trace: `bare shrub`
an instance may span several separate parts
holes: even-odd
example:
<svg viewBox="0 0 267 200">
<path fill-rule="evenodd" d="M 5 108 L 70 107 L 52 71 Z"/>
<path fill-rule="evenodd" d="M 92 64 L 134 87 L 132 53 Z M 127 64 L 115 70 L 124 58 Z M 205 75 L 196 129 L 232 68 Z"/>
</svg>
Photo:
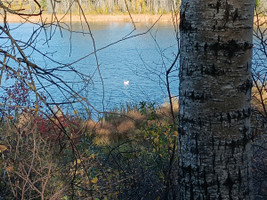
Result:
<svg viewBox="0 0 267 200">
<path fill-rule="evenodd" d="M 262 83 L 257 83 L 257 85 L 252 88 L 252 106 L 254 106 L 257 110 L 261 112 L 265 112 L 267 109 L 267 85 L 261 84 Z"/>
<path fill-rule="evenodd" d="M 53 151 L 51 145 L 36 132 L 36 126 L 32 127 L 27 134 L 23 134 L 21 131 L 17 130 L 13 127 L 9 132 L 1 132 L 1 137 L 5 137 L 4 141 L 9 151 L 2 157 L 1 161 L 5 167 L 4 174 L 5 174 L 4 178 L 6 197 L 14 199 L 46 199 L 56 194 L 63 184 L 58 175 L 58 165 L 53 160 Z M 60 198 L 64 197 L 61 195 L 56 195 Z"/>
<path fill-rule="evenodd" d="M 22 111 L 22 113 L 18 115 L 17 127 L 22 131 L 27 132 L 25 133 L 29 132 L 33 125 L 33 114 L 29 112 L 24 111 L 23 113 Z"/>
</svg>

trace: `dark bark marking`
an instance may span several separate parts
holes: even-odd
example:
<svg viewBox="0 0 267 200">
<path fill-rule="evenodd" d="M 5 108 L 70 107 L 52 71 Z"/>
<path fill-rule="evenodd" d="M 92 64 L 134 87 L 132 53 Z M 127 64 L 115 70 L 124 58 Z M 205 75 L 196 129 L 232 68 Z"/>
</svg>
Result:
<svg viewBox="0 0 267 200">
<path fill-rule="evenodd" d="M 178 133 L 181 135 L 185 135 L 185 133 L 186 133 L 184 129 L 180 127 L 178 127 Z"/>
<path fill-rule="evenodd" d="M 238 145 L 236 141 L 232 140 L 230 144 L 231 149 L 232 153 L 232 157 L 234 154 L 235 149 Z"/>
<path fill-rule="evenodd" d="M 225 43 L 216 42 L 208 46 L 204 47 L 205 52 L 209 46 L 209 49 L 213 51 L 215 55 L 216 56 L 217 56 L 219 51 L 223 51 L 227 54 L 229 59 L 231 59 L 237 52 L 241 51 L 245 51 L 252 48 L 252 44 L 250 44 L 246 42 L 242 43 L 238 43 L 234 40 L 233 39 Z"/>
<path fill-rule="evenodd" d="M 212 146 L 212 150 L 216 149 L 215 148 L 215 140 L 213 134 L 211 138 Z"/>
<path fill-rule="evenodd" d="M 181 167 L 181 168 L 184 174 L 189 174 L 190 179 L 191 179 L 191 175 L 192 169 L 191 165 L 190 165 L 186 167 L 185 168 L 183 164 Z"/>
<path fill-rule="evenodd" d="M 235 40 L 232 40 L 227 43 L 229 44 L 227 44 L 222 48 L 228 53 L 228 57 L 231 59 L 235 54 L 237 52 L 241 49 L 241 46 L 239 45 L 238 44 Z"/>
<path fill-rule="evenodd" d="M 235 22 L 239 15 L 238 10 L 238 8 L 236 8 L 232 16 L 233 20 L 233 24 Z"/>
<path fill-rule="evenodd" d="M 186 20 L 186 8 L 185 11 L 181 12 L 180 15 L 180 30 L 186 32 L 191 32 L 192 30 L 192 28 L 191 23 Z"/>
<path fill-rule="evenodd" d="M 197 94 L 193 91 L 195 90 L 191 91 L 184 92 L 184 97 L 188 99 L 191 99 L 193 101 L 200 101 L 198 102 L 202 103 L 210 99 L 211 97 L 210 95 L 202 93 Z"/>
<path fill-rule="evenodd" d="M 203 175 L 204 181 L 205 182 L 201 185 L 204 186 L 201 188 L 204 188 L 205 197 L 208 199 L 209 199 L 208 194 L 208 186 L 209 186 L 207 182 L 206 175 L 206 170 L 205 169 Z"/>
<path fill-rule="evenodd" d="M 230 113 L 227 113 L 227 118 L 229 125 L 231 122 L 231 118 L 232 120 Z"/>
<path fill-rule="evenodd" d="M 226 0 L 226 2 L 224 14 L 224 19 L 225 21 L 224 28 L 226 24 L 229 20 L 230 12 L 230 6 Z"/>
<path fill-rule="evenodd" d="M 216 58 L 218 56 L 218 52 L 221 48 L 221 46 L 219 42 L 217 42 L 213 44 L 210 46 L 210 48 L 213 52 L 214 51 Z"/>
<path fill-rule="evenodd" d="M 193 188 L 193 184 L 191 182 L 190 187 L 190 200 L 194 200 L 194 193 Z"/>
<path fill-rule="evenodd" d="M 249 129 L 249 127 L 244 126 L 242 130 L 243 137 L 242 142 L 243 147 L 243 151 L 245 151 L 246 146 L 249 142 L 250 141 L 254 138 L 253 137 L 251 133 L 249 134 L 248 135 Z"/>
<path fill-rule="evenodd" d="M 225 75 L 225 71 L 224 70 L 217 67 L 213 64 L 210 66 L 206 66 L 204 70 L 204 73 L 207 75 L 213 76 L 213 77 Z"/>
<path fill-rule="evenodd" d="M 204 46 L 204 50 L 206 53 L 208 46 L 208 44 L 206 42 Z"/>
<path fill-rule="evenodd" d="M 211 64 L 213 65 L 209 65 L 203 66 L 204 65 L 197 66 L 193 68 L 187 68 L 184 70 L 186 74 L 186 76 L 192 76 L 196 74 L 197 72 L 197 77 L 199 74 L 203 75 L 207 75 L 215 77 L 220 76 L 222 76 L 226 74 L 227 72 L 227 70 L 222 68 L 217 67 L 215 64 Z M 198 48 L 197 46 L 196 48 Z"/>
<path fill-rule="evenodd" d="M 245 42 L 243 46 L 243 50 L 247 50 L 252 48 L 253 46 L 254 45 L 247 42 Z"/>
<path fill-rule="evenodd" d="M 195 146 L 193 146 L 190 148 L 190 152 L 195 155 L 196 154 L 198 153 L 198 149 L 196 144 Z"/>
<path fill-rule="evenodd" d="M 249 109 L 245 109 L 241 110 L 243 111 L 243 116 L 246 118 L 250 117 L 251 113 L 251 108 L 247 108 Z"/>
<path fill-rule="evenodd" d="M 218 14 L 219 12 L 219 11 L 221 4 L 220 0 L 218 0 L 216 4 L 216 9 Z"/>
<path fill-rule="evenodd" d="M 194 102 L 195 98 L 194 91 L 192 91 L 191 96 L 191 97 Z"/>
<path fill-rule="evenodd" d="M 222 145 L 223 147 L 221 140 L 219 140 L 219 142 L 217 150 L 219 150 Z"/>
<path fill-rule="evenodd" d="M 198 144 L 198 140 L 197 135 L 196 133 L 196 140 L 195 151 L 198 156 L 199 153 Z"/>
<path fill-rule="evenodd" d="M 237 112 L 237 119 L 238 121 L 242 119 L 242 115 L 239 109 Z"/>
<path fill-rule="evenodd" d="M 236 121 L 243 120 L 250 117 L 251 113 L 251 109 L 249 108 L 247 109 L 245 109 L 237 110 L 225 113 L 220 112 L 212 114 L 211 116 L 197 116 L 196 118 L 192 118 L 188 119 L 184 117 L 180 120 L 183 120 L 183 122 L 190 123 L 199 123 L 200 120 L 201 122 L 201 126 L 210 125 L 211 117 L 213 120 L 213 122 L 215 122 L 214 119 L 218 120 L 216 121 L 222 123 L 222 122 L 226 122 L 231 123 L 233 119 L 234 120 Z M 204 99 L 209 99 L 210 97 L 211 96 L 200 93 L 202 94 L 196 94 L 196 92 L 194 92 L 194 101 L 199 100 L 201 104 L 201 100 Z M 192 99 L 192 92 L 188 91 L 186 92 L 185 93 L 185 97 L 188 99 Z M 182 100 L 181 105 L 184 104 Z M 248 130 L 243 130 L 242 128 L 242 131 L 246 131 Z M 209 124 L 209 125 L 207 124 L 208 122 Z"/>
<path fill-rule="evenodd" d="M 190 68 L 191 69 L 187 68 L 186 71 L 186 75 L 188 76 L 192 76 L 194 72 L 194 70 Z"/>
<path fill-rule="evenodd" d="M 243 152 L 245 150 L 246 146 L 251 139 L 251 137 L 246 135 L 245 133 L 245 137 L 244 135 L 241 139 L 230 140 L 226 141 L 225 146 L 224 144 L 225 150 L 230 148 L 226 148 L 229 147 L 230 147 L 232 155 L 233 155 L 236 148 L 239 149 L 241 147 L 243 148 Z M 247 131 L 250 129 L 246 127 L 245 126 L 243 131 L 247 133 Z"/>
<path fill-rule="evenodd" d="M 187 123 L 191 124 L 195 124 L 195 120 L 191 118 L 182 117 L 182 121 L 181 119 L 182 124 Z"/>
<path fill-rule="evenodd" d="M 245 51 L 250 49 L 254 46 L 253 45 L 248 43 L 249 42 L 239 43 L 238 43 L 234 40 L 230 40 L 232 41 L 229 41 L 227 45 L 222 48 L 225 49 L 228 53 L 229 58 L 232 58 L 236 52 L 241 51 L 239 50 Z"/>
<path fill-rule="evenodd" d="M 239 167 L 238 172 L 238 190 L 241 191 L 242 179 L 241 171 Z"/>
<path fill-rule="evenodd" d="M 213 31 L 215 31 L 216 27 L 218 23 L 218 22 L 219 21 L 215 20 L 215 24 L 213 26 Z"/>
<path fill-rule="evenodd" d="M 186 12 L 189 6 L 189 3 L 185 3 L 187 4 L 183 6 L 184 10 L 180 12 L 180 25 L 179 23 L 180 30 L 186 32 L 191 30 L 191 23 L 186 20 Z"/>
<path fill-rule="evenodd" d="M 220 194 L 220 183 L 218 173 L 217 176 L 216 180 L 217 184 L 217 193 Z M 219 194 L 219 196 L 220 196 L 220 195 Z"/>
<path fill-rule="evenodd" d="M 209 3 L 208 6 L 213 9 L 217 9 L 216 10 L 218 14 L 221 6 L 221 0 L 219 0 L 215 3 L 217 4 L 211 3 Z"/>
<path fill-rule="evenodd" d="M 246 67 L 247 71 L 248 71 L 250 67 L 249 63 L 247 61 L 247 65 L 246 63 L 247 69 Z"/>
<path fill-rule="evenodd" d="M 220 113 L 220 121 L 222 124 L 223 120 L 223 115 L 224 114 Z"/>
<path fill-rule="evenodd" d="M 238 90 L 245 93 L 245 94 L 249 91 L 250 91 L 253 85 L 252 81 L 250 78 L 248 79 L 242 83 L 242 84 L 238 86 Z"/>
<path fill-rule="evenodd" d="M 234 183 L 231 177 L 230 178 L 230 174 L 228 171 L 228 176 L 226 180 L 223 185 L 227 186 L 229 190 L 229 199 L 232 199 L 231 193 L 233 185 L 234 185 Z"/>
<path fill-rule="evenodd" d="M 201 130 L 202 127 L 202 121 L 200 117 L 198 119 L 198 123 Z"/>
<path fill-rule="evenodd" d="M 215 169 L 216 165 L 215 161 L 216 159 L 216 155 L 214 151 L 213 153 L 213 157 L 212 162 L 213 168 L 213 172 L 215 175 Z"/>
<path fill-rule="evenodd" d="M 199 51 L 199 43 L 197 42 L 195 46 L 197 51 L 198 49 Z"/>
<path fill-rule="evenodd" d="M 225 120 L 227 116 L 228 121 L 233 119 L 238 120 L 242 120 L 249 117 L 250 115 L 250 108 L 247 109 L 245 109 L 233 111 L 230 113 L 225 114 L 219 113 L 221 114 L 215 114 L 214 117 L 216 117 L 218 115 L 222 115 L 223 119 Z"/>
<path fill-rule="evenodd" d="M 184 26 L 185 20 L 185 12 L 186 11 L 180 13 L 180 29 L 182 30 Z"/>
</svg>

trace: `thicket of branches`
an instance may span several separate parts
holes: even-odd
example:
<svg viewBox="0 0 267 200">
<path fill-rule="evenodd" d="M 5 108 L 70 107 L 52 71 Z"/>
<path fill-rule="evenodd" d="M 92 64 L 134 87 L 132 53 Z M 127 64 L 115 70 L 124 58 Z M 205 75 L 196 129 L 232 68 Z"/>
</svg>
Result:
<svg viewBox="0 0 267 200">
<path fill-rule="evenodd" d="M 267 154 L 267 93 L 267 67 L 266 63 L 267 59 L 267 12 L 266 7 L 261 7 L 259 2 L 257 9 L 255 11 L 255 15 L 254 19 L 255 23 L 254 36 L 254 45 L 252 75 L 253 80 L 252 97 L 252 108 L 254 108 L 251 125 L 255 135 L 255 139 L 252 146 L 253 154 L 252 163 L 255 199 L 259 199 L 259 200 L 267 198 L 266 182 L 267 176 L 267 164 L 265 159 Z"/>
<path fill-rule="evenodd" d="M 159 108 L 153 104 L 145 103 L 116 112 L 107 112 L 104 108 L 104 86 L 98 56 L 98 52 L 119 42 L 146 34 L 153 28 L 153 24 L 145 32 L 135 34 L 136 26 L 132 20 L 133 31 L 119 40 L 100 49 L 96 48 L 95 41 L 90 24 L 87 20 L 82 6 L 78 0 L 68 6 L 67 12 L 78 7 L 81 18 L 84 22 L 80 25 L 84 28 L 81 33 L 73 31 L 71 23 L 62 23 L 57 16 L 56 6 L 52 6 L 52 20 L 48 22 L 42 19 L 43 2 L 34 0 L 18 7 L 13 6 L 14 1 L 0 3 L 2 23 L 0 27 L 1 42 L 0 55 L 1 73 L 0 77 L 1 101 L 0 105 L 1 113 L 0 135 L 1 139 L 0 148 L 1 159 L 0 170 L 0 197 L 8 199 L 123 199 L 127 197 L 154 199 L 175 195 L 174 189 L 175 183 L 173 172 L 176 159 L 175 153 L 177 132 L 176 127 L 176 121 L 177 110 L 169 90 L 170 102 L 171 106 Z M 62 33 L 62 29 L 69 32 L 70 38 L 69 42 L 71 49 L 72 34 L 84 34 L 90 37 L 93 51 L 75 60 L 61 62 L 54 59 L 53 52 L 49 51 L 51 39 L 55 34 Z M 88 88 L 96 76 L 101 83 L 103 91 L 102 98 L 103 109 L 97 110 L 87 99 Z M 90 56 L 96 61 L 91 66 L 93 73 L 89 74 L 75 67 L 77 63 Z M 27 36 L 28 40 L 22 40 L 12 34 L 20 29 L 20 27 L 32 23 L 33 31 Z M 165 66 L 167 72 L 159 75 L 164 77 L 166 83 L 175 66 L 179 52 L 169 64 Z M 8 24 L 9 14 L 17 15 L 24 24 Z M 62 72 L 76 76 L 75 80 L 66 80 L 61 76 Z M 85 112 L 83 117 L 74 107 L 75 104 L 80 104 Z M 39 23 L 32 22 L 30 16 L 39 17 Z M 174 13 L 174 23 L 177 30 L 177 13 Z M 50 91 L 55 91 L 60 98 L 56 98 Z M 102 119 L 98 121 L 92 120 L 100 116 Z M 129 17 L 131 18 L 130 9 L 128 9 Z M 60 108 L 68 106 L 68 110 Z M 36 58 L 42 57 L 42 62 Z M 82 86 L 76 87 L 77 83 Z"/>
</svg>

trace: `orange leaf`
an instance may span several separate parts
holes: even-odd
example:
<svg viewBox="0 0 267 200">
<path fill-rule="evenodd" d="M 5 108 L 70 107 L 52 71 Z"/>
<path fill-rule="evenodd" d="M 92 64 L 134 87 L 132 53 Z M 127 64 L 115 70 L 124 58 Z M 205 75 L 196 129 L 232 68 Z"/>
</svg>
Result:
<svg viewBox="0 0 267 200">
<path fill-rule="evenodd" d="M 90 181 L 94 184 L 96 184 L 98 182 L 98 178 L 96 177 L 95 177 Z"/>
<path fill-rule="evenodd" d="M 14 171 L 14 167 L 12 166 L 7 166 L 6 169 L 8 172 L 13 172 Z"/>
<path fill-rule="evenodd" d="M 95 159 L 95 154 L 92 154 L 88 157 L 91 159 Z"/>
<path fill-rule="evenodd" d="M 174 131 L 174 136 L 178 136 L 178 132 L 176 131 Z"/>
<path fill-rule="evenodd" d="M 3 151 L 7 150 L 7 147 L 4 145 L 0 145 L 0 152 L 5 152 Z"/>
<path fill-rule="evenodd" d="M 8 116 L 6 117 L 10 120 L 13 120 L 13 117 L 12 116 Z"/>
</svg>

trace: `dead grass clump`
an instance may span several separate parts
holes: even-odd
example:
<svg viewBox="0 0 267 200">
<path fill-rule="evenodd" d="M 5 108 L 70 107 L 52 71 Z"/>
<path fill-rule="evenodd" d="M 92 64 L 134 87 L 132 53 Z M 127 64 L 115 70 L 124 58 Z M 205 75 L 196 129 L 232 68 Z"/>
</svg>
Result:
<svg viewBox="0 0 267 200">
<path fill-rule="evenodd" d="M 133 121 L 127 120 L 126 121 L 122 121 L 117 128 L 118 132 L 121 133 L 129 133 L 135 130 L 135 125 Z"/>
<path fill-rule="evenodd" d="M 100 123 L 96 123 L 95 127 L 95 131 L 98 136 L 107 136 L 111 134 L 113 131 L 114 133 L 115 128 L 114 125 L 109 122 L 98 122 Z"/>
<path fill-rule="evenodd" d="M 127 114 L 129 117 L 135 121 L 143 121 L 145 118 L 146 117 L 139 112 L 140 111 L 134 110 L 130 110 Z"/>
<path fill-rule="evenodd" d="M 96 127 L 99 128 L 97 127 L 102 128 L 110 130 L 113 130 L 114 129 L 114 125 L 112 123 L 108 122 L 104 121 L 106 122 L 99 122 Z"/>
<path fill-rule="evenodd" d="M 90 130 L 92 130 L 96 128 L 97 123 L 91 119 L 85 122 L 85 126 Z"/>
<path fill-rule="evenodd" d="M 159 121 L 160 120 L 148 120 L 147 123 L 148 128 L 149 127 L 154 127 L 152 126 L 158 125 Z"/>
<path fill-rule="evenodd" d="M 160 106 L 157 110 L 157 113 L 162 114 L 160 115 L 166 116 L 170 118 L 171 118 L 171 106 L 169 102 L 165 102 L 164 104 Z M 179 107 L 179 103 L 178 98 L 172 98 L 172 102 L 173 110 L 176 117 L 178 115 Z"/>
<path fill-rule="evenodd" d="M 169 105 L 168 107 L 166 106 L 160 106 L 156 111 L 157 115 L 158 115 L 164 118 L 171 119 L 171 113 Z"/>
<path fill-rule="evenodd" d="M 99 136 L 106 136 L 110 135 L 111 131 L 107 129 L 102 128 L 98 128 L 97 130 L 96 128 L 96 134 Z"/>
</svg>

